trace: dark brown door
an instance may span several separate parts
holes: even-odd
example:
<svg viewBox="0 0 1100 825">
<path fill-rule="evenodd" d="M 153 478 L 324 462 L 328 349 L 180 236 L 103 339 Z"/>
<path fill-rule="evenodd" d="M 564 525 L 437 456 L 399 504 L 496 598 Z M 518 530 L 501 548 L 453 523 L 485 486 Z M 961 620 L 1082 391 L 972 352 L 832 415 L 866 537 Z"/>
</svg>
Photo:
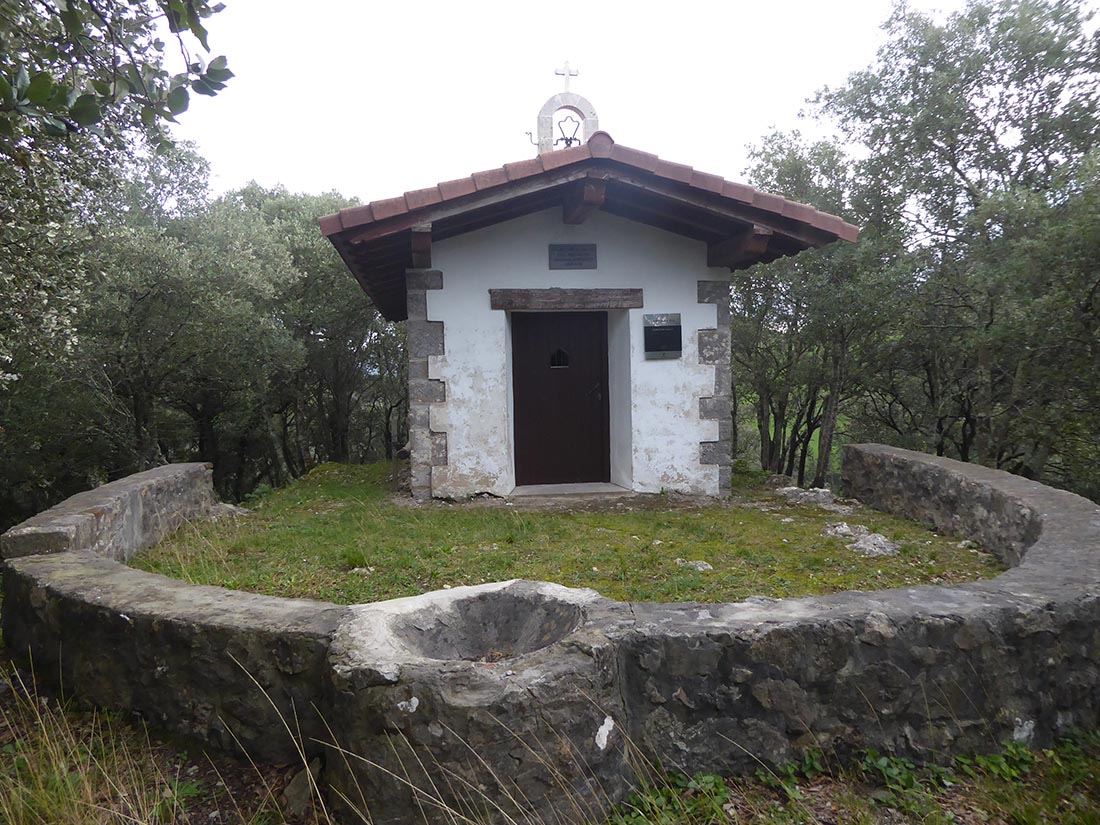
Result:
<svg viewBox="0 0 1100 825">
<path fill-rule="evenodd" d="M 512 314 L 513 378 L 517 485 L 610 481 L 607 334 L 607 314 L 602 312 L 548 312 Z"/>
</svg>

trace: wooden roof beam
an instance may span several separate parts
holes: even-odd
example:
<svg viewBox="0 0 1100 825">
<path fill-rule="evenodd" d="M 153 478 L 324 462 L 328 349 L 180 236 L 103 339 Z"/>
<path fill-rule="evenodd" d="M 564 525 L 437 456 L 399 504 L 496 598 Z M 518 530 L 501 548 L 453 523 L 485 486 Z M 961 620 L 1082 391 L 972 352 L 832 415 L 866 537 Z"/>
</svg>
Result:
<svg viewBox="0 0 1100 825">
<path fill-rule="evenodd" d="M 708 245 L 707 264 L 711 267 L 727 267 L 732 269 L 749 261 L 757 260 L 767 253 L 773 234 L 773 230 L 755 225 L 729 238 Z"/>
<path fill-rule="evenodd" d="M 430 269 L 432 265 L 431 261 L 432 241 L 432 223 L 421 223 L 412 227 L 410 244 L 411 250 L 411 266 L 415 269 Z"/>
<path fill-rule="evenodd" d="M 579 186 L 569 187 L 564 195 L 562 204 L 563 214 L 563 222 L 568 225 L 581 225 L 596 210 L 604 206 L 606 198 L 606 186 L 605 181 L 597 179 L 590 179 L 585 181 Z"/>
</svg>

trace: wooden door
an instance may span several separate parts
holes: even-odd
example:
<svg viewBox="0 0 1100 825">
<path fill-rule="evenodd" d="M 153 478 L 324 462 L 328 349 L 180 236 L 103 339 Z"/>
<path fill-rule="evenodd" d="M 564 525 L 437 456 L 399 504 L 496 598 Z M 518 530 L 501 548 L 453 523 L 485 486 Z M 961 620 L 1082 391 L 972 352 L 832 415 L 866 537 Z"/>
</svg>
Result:
<svg viewBox="0 0 1100 825">
<path fill-rule="evenodd" d="M 610 481 L 607 333 L 607 314 L 603 312 L 518 312 L 512 314 L 512 340 L 516 478 L 517 485 Z"/>
</svg>

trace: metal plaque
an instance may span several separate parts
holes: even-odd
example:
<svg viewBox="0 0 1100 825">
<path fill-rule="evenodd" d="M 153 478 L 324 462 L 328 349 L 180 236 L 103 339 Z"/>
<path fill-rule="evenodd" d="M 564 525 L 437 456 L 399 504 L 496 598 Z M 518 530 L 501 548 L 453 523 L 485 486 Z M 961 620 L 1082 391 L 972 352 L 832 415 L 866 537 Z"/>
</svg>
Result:
<svg viewBox="0 0 1100 825">
<path fill-rule="evenodd" d="M 596 244 L 549 244 L 549 270 L 576 270 L 597 269 L 597 259 Z"/>
<path fill-rule="evenodd" d="M 681 317 L 679 313 L 662 313 L 660 314 L 647 314 L 643 316 L 644 347 L 646 360 L 663 360 L 680 358 L 682 354 L 682 334 Z"/>
</svg>

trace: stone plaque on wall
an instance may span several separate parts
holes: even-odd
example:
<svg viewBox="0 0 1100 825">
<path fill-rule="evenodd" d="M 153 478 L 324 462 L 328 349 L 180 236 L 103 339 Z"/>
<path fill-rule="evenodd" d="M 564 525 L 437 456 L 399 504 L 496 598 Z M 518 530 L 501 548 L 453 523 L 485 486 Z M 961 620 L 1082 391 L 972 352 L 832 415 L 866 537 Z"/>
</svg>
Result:
<svg viewBox="0 0 1100 825">
<path fill-rule="evenodd" d="M 576 270 L 597 269 L 596 244 L 549 244 L 549 270 Z"/>
</svg>

